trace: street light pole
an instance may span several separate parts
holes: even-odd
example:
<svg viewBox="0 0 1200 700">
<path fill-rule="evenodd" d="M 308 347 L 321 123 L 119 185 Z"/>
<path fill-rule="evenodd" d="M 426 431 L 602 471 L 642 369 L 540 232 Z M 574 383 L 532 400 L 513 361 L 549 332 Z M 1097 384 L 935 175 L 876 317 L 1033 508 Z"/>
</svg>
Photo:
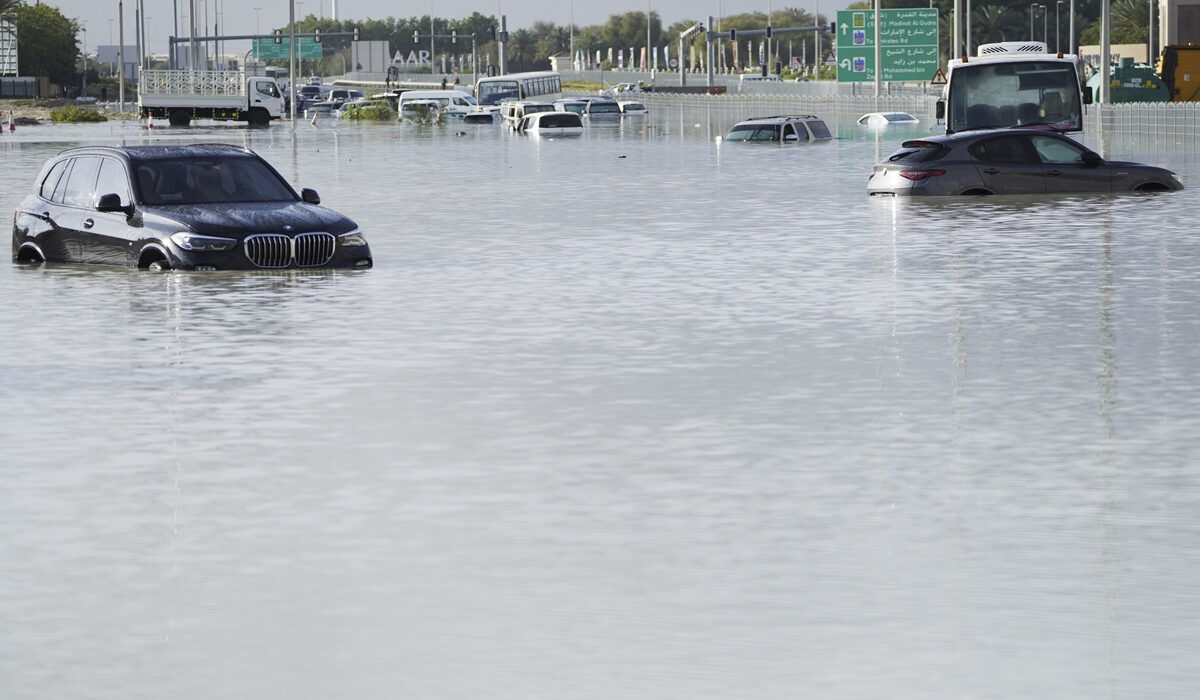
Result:
<svg viewBox="0 0 1200 700">
<path fill-rule="evenodd" d="M 1043 13 L 1043 44 L 1047 43 L 1048 39 L 1048 7 L 1045 5 L 1039 5 Z"/>
<path fill-rule="evenodd" d="M 1063 3 L 1063 0 L 1057 0 L 1056 5 L 1056 33 L 1055 52 L 1061 52 L 1060 35 L 1060 21 L 1061 7 Z"/>
<path fill-rule="evenodd" d="M 1030 41 L 1034 41 L 1034 14 L 1036 10 L 1037 3 L 1032 3 L 1030 9 Z"/>
</svg>

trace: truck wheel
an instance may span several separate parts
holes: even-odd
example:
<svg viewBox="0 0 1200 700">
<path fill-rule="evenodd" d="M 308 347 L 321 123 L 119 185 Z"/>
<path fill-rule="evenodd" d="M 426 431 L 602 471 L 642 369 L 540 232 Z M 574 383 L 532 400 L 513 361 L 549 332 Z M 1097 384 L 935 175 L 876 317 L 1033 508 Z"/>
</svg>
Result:
<svg viewBox="0 0 1200 700">
<path fill-rule="evenodd" d="M 250 110 L 248 121 L 251 126 L 259 127 L 268 126 L 270 122 L 270 116 L 268 112 L 261 108 L 255 108 Z"/>
<path fill-rule="evenodd" d="M 186 109 L 175 109 L 170 111 L 168 118 L 171 126 L 178 126 L 185 127 L 189 125 L 192 118 Z"/>
</svg>

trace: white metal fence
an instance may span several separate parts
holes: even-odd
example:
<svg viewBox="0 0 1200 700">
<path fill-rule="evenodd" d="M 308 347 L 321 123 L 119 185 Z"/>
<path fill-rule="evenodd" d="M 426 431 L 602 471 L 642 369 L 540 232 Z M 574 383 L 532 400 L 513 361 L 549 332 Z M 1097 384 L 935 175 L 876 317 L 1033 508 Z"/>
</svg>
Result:
<svg viewBox="0 0 1200 700">
<path fill-rule="evenodd" d="M 830 121 L 844 123 L 868 112 L 887 111 L 908 112 L 931 124 L 935 114 L 937 95 L 917 92 L 895 93 L 877 98 L 872 95 L 838 94 L 771 94 L 677 95 L 649 92 L 635 96 L 650 107 L 681 107 L 713 111 L 728 122 L 757 116 L 814 113 Z M 1198 150 L 1200 139 L 1200 102 L 1164 102 L 1160 103 L 1095 104 L 1085 107 L 1085 132 L 1104 138 L 1115 138 L 1135 145 L 1143 143 L 1149 147 L 1176 145 L 1181 149 Z"/>
</svg>

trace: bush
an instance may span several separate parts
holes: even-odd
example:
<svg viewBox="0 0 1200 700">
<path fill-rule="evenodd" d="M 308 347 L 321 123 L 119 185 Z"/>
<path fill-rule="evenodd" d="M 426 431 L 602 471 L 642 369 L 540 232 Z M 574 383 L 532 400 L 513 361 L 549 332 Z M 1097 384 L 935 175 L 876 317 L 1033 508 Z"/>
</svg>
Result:
<svg viewBox="0 0 1200 700">
<path fill-rule="evenodd" d="M 438 108 L 423 104 L 414 104 L 408 108 L 410 111 L 410 116 L 404 117 L 404 120 L 414 124 L 426 126 L 431 125 L 440 125 L 444 123 L 445 119 L 444 113 Z"/>
<path fill-rule="evenodd" d="M 363 105 L 352 105 L 347 108 L 343 118 L 356 121 L 395 121 L 396 115 L 387 102 Z"/>
<path fill-rule="evenodd" d="M 51 121 L 55 123 L 72 123 L 103 122 L 108 121 L 107 117 L 100 112 L 94 109 L 90 109 L 77 106 L 68 106 L 52 109 L 49 114 Z"/>
</svg>

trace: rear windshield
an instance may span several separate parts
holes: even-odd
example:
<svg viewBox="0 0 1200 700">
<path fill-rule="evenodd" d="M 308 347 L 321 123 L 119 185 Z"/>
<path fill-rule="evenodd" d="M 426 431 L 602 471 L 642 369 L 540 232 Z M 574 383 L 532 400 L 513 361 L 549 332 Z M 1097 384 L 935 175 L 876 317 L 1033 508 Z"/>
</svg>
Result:
<svg viewBox="0 0 1200 700">
<path fill-rule="evenodd" d="M 930 141 L 909 141 L 903 143 L 900 149 L 887 158 L 891 162 L 919 163 L 933 161 L 942 157 L 949 150 L 944 145 Z"/>
<path fill-rule="evenodd" d="M 165 205 L 252 202 L 268 202 L 297 201 L 295 193 L 275 172 L 259 159 L 250 157 L 212 157 L 158 159 L 137 161 L 135 171 L 135 184 L 141 202 L 150 205 Z"/>
<path fill-rule="evenodd" d="M 554 114 L 548 114 L 540 119 L 539 126 L 543 128 L 554 128 L 581 127 L 581 122 L 578 116 L 572 113 L 558 113 Z"/>
</svg>

